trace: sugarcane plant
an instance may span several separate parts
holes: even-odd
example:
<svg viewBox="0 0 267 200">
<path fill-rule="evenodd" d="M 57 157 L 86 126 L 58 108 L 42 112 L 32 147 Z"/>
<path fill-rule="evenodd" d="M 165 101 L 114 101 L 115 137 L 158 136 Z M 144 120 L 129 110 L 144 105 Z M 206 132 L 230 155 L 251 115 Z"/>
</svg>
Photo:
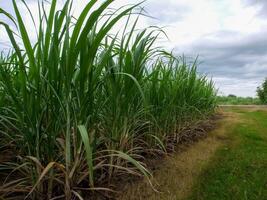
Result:
<svg viewBox="0 0 267 200">
<path fill-rule="evenodd" d="M 100 192 L 109 193 L 116 189 L 110 187 L 112 181 L 118 176 L 125 174 L 144 176 L 149 181 L 152 176 L 145 163 L 145 156 L 154 150 L 164 152 L 170 136 L 179 137 L 179 131 L 183 124 L 203 119 L 213 112 L 216 106 L 216 93 L 213 83 L 205 77 L 197 74 L 197 60 L 189 65 L 183 57 L 178 57 L 156 46 L 160 35 L 165 33 L 159 28 L 151 27 L 141 30 L 137 29 L 138 19 L 143 16 L 140 4 L 125 6 L 118 9 L 109 9 L 113 1 L 109 0 L 89 0 L 78 17 L 72 16 L 73 0 L 67 0 L 59 10 L 57 0 L 52 0 L 47 10 L 44 1 L 38 1 L 38 19 L 34 17 L 26 2 L 22 0 L 19 5 L 23 4 L 28 10 L 36 30 L 36 39 L 31 38 L 16 0 L 12 0 L 15 16 L 0 8 L 0 14 L 8 18 L 9 22 L 0 21 L 1 28 L 5 29 L 13 48 L 9 53 L 2 54 L 0 60 L 0 117 L 1 149 L 12 152 L 12 156 L 6 161 L 0 163 L 0 198 L 5 199 L 11 198 L 46 199 L 60 198 L 71 199 L 89 198 Z M 123 19 L 125 23 L 124 28 L 117 32 L 113 29 Z"/>
</svg>

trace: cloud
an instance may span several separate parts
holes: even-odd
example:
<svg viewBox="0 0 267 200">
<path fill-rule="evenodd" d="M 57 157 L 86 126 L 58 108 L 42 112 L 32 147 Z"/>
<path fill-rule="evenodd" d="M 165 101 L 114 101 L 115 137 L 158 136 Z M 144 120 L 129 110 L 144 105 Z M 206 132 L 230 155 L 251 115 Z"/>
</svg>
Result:
<svg viewBox="0 0 267 200">
<path fill-rule="evenodd" d="M 181 1 L 166 0 L 166 1 L 151 0 L 144 4 L 144 7 L 147 13 L 152 17 L 162 24 L 170 25 L 172 23 L 183 20 L 184 17 L 190 13 L 191 7 Z"/>
<path fill-rule="evenodd" d="M 175 52 L 179 55 L 183 53 L 188 56 L 193 57 L 199 56 L 200 65 L 198 70 L 202 73 L 207 74 L 216 81 L 216 85 L 223 93 L 227 94 L 232 93 L 243 96 L 255 96 L 255 92 L 256 88 L 267 75 L 267 34 L 266 30 L 267 22 L 266 17 L 259 16 L 259 7 L 245 5 L 238 1 L 231 1 L 226 0 L 217 2 L 217 5 L 208 4 L 210 12 L 208 12 L 210 16 L 214 16 L 213 20 L 207 19 L 196 14 L 195 8 L 190 11 L 193 17 L 189 18 L 185 17 L 181 23 L 177 21 L 176 27 L 172 28 L 171 35 L 174 35 L 173 46 Z M 194 22 L 192 27 L 186 27 L 190 22 Z M 181 37 L 180 40 L 174 37 Z M 184 31 L 185 35 L 180 33 Z M 191 33 L 193 33 L 191 38 Z"/>
<path fill-rule="evenodd" d="M 247 6 L 251 6 L 256 7 L 256 8 L 258 11 L 259 16 L 262 17 L 267 17 L 267 1 L 263 0 L 243 0 L 243 3 Z"/>
<path fill-rule="evenodd" d="M 240 96 L 246 97 L 247 96 L 255 96 L 257 92 L 253 92 L 253 94 L 248 95 L 247 91 L 254 91 L 256 87 L 260 85 L 261 81 L 254 80 L 252 81 L 248 81 L 236 78 L 218 77 L 214 77 L 213 80 L 215 83 L 220 89 L 218 93 L 220 95 L 225 95 L 234 94 Z"/>
<path fill-rule="evenodd" d="M 217 32 L 203 37 L 201 41 L 196 41 L 193 45 L 187 46 L 186 55 L 196 56 L 199 55 L 199 61 L 202 61 L 199 67 L 200 72 L 208 75 L 218 81 L 215 83 L 225 94 L 232 93 L 243 96 L 254 96 L 256 88 L 267 75 L 267 37 L 266 39 L 267 32 L 262 32 L 246 35 L 235 32 L 226 33 Z M 228 35 L 230 37 L 224 37 L 220 37 Z"/>
</svg>

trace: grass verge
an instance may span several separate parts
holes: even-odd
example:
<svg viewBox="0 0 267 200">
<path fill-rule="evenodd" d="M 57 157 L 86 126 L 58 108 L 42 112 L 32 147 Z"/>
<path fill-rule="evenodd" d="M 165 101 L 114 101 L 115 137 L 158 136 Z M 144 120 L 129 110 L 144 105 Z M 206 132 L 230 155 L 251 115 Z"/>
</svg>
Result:
<svg viewBox="0 0 267 200">
<path fill-rule="evenodd" d="M 242 109 L 228 109 L 228 111 L 240 114 L 241 121 L 229 132 L 229 138 L 232 140 L 227 140 L 223 148 L 220 149 L 206 167 L 196 182 L 194 187 L 192 196 L 188 199 L 192 200 L 196 199 L 201 200 L 201 199 L 210 200 L 212 199 L 223 200 L 227 199 L 244 200 L 248 199 L 253 200 L 263 200 L 267 198 L 267 144 L 266 146 L 267 138 L 267 112 L 254 110 L 250 111 Z"/>
</svg>

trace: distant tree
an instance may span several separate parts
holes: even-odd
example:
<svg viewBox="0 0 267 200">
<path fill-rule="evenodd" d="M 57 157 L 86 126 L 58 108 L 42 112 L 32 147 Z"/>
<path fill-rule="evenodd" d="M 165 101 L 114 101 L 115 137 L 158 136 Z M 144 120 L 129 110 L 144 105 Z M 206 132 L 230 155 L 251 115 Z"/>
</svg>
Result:
<svg viewBox="0 0 267 200">
<path fill-rule="evenodd" d="M 231 98 L 236 98 L 236 95 L 230 94 L 227 96 Z"/>
<path fill-rule="evenodd" d="M 261 86 L 257 87 L 257 94 L 260 100 L 263 104 L 267 104 L 267 77 L 262 84 Z"/>
</svg>

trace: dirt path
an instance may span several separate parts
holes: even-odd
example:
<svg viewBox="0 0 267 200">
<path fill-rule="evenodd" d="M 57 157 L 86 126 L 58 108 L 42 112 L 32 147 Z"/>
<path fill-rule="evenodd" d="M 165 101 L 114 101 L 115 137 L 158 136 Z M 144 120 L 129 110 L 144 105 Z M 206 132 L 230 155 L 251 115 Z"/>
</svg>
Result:
<svg viewBox="0 0 267 200">
<path fill-rule="evenodd" d="M 164 161 L 162 165 L 159 169 L 155 171 L 153 180 L 152 181 L 155 187 L 159 192 L 155 192 L 151 187 L 146 181 L 142 181 L 126 187 L 127 188 L 123 193 L 118 199 L 123 200 L 158 200 L 162 199 L 167 200 L 174 200 L 185 199 L 190 193 L 192 189 L 194 183 L 194 179 L 201 173 L 202 169 L 205 165 L 212 157 L 218 148 L 225 143 L 228 139 L 227 130 L 232 129 L 235 124 L 240 120 L 237 113 L 228 112 L 223 114 L 225 117 L 218 123 L 218 127 L 208 135 L 208 137 L 204 139 L 199 141 L 188 147 L 184 151 L 170 155 Z"/>
</svg>

